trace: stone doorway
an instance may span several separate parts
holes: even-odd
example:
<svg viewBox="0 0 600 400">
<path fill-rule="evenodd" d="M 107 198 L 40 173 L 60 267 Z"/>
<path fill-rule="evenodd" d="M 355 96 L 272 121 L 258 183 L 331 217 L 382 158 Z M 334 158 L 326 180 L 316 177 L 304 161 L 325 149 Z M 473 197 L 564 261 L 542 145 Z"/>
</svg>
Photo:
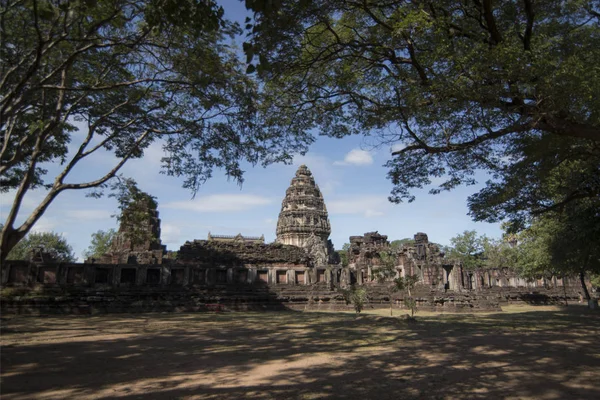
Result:
<svg viewBox="0 0 600 400">
<path fill-rule="evenodd" d="M 317 282 L 325 282 L 325 270 L 321 269 L 317 270 Z"/>
<path fill-rule="evenodd" d="M 452 290 L 454 289 L 453 285 L 451 281 L 451 273 L 453 269 L 453 265 L 445 265 L 443 266 L 444 274 L 443 272 L 444 280 L 444 288 L 447 290 Z"/>
<path fill-rule="evenodd" d="M 287 282 L 287 271 L 277 271 L 276 274 L 276 282 L 279 284 L 286 284 Z"/>
<path fill-rule="evenodd" d="M 266 270 L 260 270 L 258 271 L 257 272 L 257 278 L 258 282 L 261 282 L 267 284 L 268 282 L 268 271 Z"/>
</svg>

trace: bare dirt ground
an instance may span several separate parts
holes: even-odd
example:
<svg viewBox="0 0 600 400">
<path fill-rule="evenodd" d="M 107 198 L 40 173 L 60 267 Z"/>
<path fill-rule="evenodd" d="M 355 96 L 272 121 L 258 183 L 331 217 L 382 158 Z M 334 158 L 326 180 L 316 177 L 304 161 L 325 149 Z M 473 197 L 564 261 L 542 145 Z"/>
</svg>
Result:
<svg viewBox="0 0 600 400">
<path fill-rule="evenodd" d="M 3 319 L 1 331 L 1 399 L 137 399 L 142 398 L 181 399 L 411 399 L 600 399 L 600 313 L 574 306 L 567 309 L 556 307 L 513 307 L 502 313 L 463 315 L 418 313 L 416 323 L 408 323 L 401 319 L 385 317 L 386 310 L 356 318 L 350 313 L 289 312 L 198 314 L 156 314 L 50 317 L 16 317 Z"/>
</svg>

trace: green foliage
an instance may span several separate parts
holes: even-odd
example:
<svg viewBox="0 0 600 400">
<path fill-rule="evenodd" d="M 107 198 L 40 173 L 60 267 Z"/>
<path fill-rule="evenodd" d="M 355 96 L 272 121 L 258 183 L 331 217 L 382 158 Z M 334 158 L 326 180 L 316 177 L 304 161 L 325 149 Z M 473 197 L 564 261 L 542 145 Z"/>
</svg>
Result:
<svg viewBox="0 0 600 400">
<path fill-rule="evenodd" d="M 419 280 L 419 277 L 416 275 L 407 275 L 403 277 L 399 277 L 394 280 L 395 290 L 398 291 L 407 291 L 408 295 L 411 296 L 411 291 Z"/>
<path fill-rule="evenodd" d="M 589 200 L 584 202 L 572 203 L 560 212 L 549 213 L 536 218 L 531 226 L 517 235 L 518 240 L 517 253 L 517 266 L 522 276 L 530 277 L 549 276 L 562 276 L 572 274 L 600 274 L 600 215 L 598 211 L 598 203 Z"/>
<path fill-rule="evenodd" d="M 449 253 L 450 257 L 459 260 L 466 269 L 475 269 L 480 267 L 483 265 L 482 254 L 484 249 L 483 244 L 483 239 L 477 235 L 476 231 L 472 230 L 470 231 L 464 231 L 463 233 L 456 236 L 451 239 L 452 247 Z"/>
<path fill-rule="evenodd" d="M 508 242 L 506 238 L 500 239 L 494 239 L 483 236 L 481 239 L 481 243 L 483 250 L 482 256 L 483 266 L 487 268 L 494 268 L 513 267 L 516 263 L 516 248 Z"/>
<path fill-rule="evenodd" d="M 393 251 L 383 251 L 378 253 L 380 265 L 373 267 L 373 274 L 375 279 L 381 283 L 382 283 L 396 276 L 397 272 L 396 268 L 398 257 Z"/>
<path fill-rule="evenodd" d="M 579 198 L 596 198 L 600 193 L 600 183 L 597 178 L 600 160 L 600 80 L 597 68 L 600 63 L 600 5 L 594 0 L 502 1 L 374 1 L 328 0 L 273 2 L 271 7 L 257 7 L 266 1 L 257 0 L 247 4 L 256 14 L 246 54 L 256 64 L 259 77 L 265 82 L 262 109 L 267 116 L 265 122 L 290 134 L 301 134 L 316 128 L 326 135 L 336 137 L 365 132 L 379 136 L 379 144 L 398 146 L 387 165 L 393 186 L 390 199 L 395 202 L 414 200 L 413 191 L 432 184 L 434 178 L 442 178 L 442 182 L 430 191 L 435 193 L 475 183 L 475 171 L 486 170 L 491 176 L 485 188 L 468 200 L 471 214 L 476 220 L 495 221 L 510 218 L 522 228 L 531 216 Z"/>
<path fill-rule="evenodd" d="M 368 298 L 367 291 L 364 287 L 353 285 L 348 289 L 339 289 L 344 298 L 347 305 L 352 303 L 357 315 L 361 312 Z"/>
<path fill-rule="evenodd" d="M 594 274 L 590 276 L 590 280 L 592 284 L 595 288 L 600 288 L 600 274 Z"/>
<path fill-rule="evenodd" d="M 394 280 L 394 291 L 401 291 L 405 292 L 404 299 L 404 304 L 407 309 L 411 310 L 411 317 L 415 318 L 414 315 L 417 311 L 417 304 L 415 300 L 411 297 L 411 291 L 419 280 L 419 277 L 416 275 L 408 275 L 403 277 L 399 277 Z"/>
<path fill-rule="evenodd" d="M 380 265 L 374 266 L 372 269 L 373 278 L 378 281 L 378 283 L 387 285 L 390 308 L 390 316 L 393 316 L 393 301 L 392 294 L 398 290 L 394 279 L 398 273 L 396 268 L 398 257 L 396 253 L 392 250 L 390 251 L 383 251 L 378 254 L 380 262 Z"/>
<path fill-rule="evenodd" d="M 405 307 L 411 311 L 411 317 L 414 318 L 415 312 L 416 314 L 418 310 L 417 308 L 417 304 L 416 300 L 411 297 L 407 297 L 404 299 L 404 303 Z"/>
<path fill-rule="evenodd" d="M 342 245 L 342 250 L 338 250 L 338 255 L 339 253 L 340 260 L 342 267 L 347 267 L 349 264 L 348 252 L 350 247 L 350 243 L 344 243 L 343 247 Z"/>
<path fill-rule="evenodd" d="M 134 246 L 143 243 L 156 241 L 156 238 L 150 229 L 151 217 L 150 211 L 157 209 L 158 205 L 155 197 L 139 189 L 134 179 L 119 177 L 119 179 L 113 184 L 111 188 L 113 192 L 108 196 L 117 198 L 120 213 L 116 217 L 120 226 L 119 231 L 125 235 L 126 239 L 130 240 Z"/>
<path fill-rule="evenodd" d="M 404 246 L 413 246 L 415 243 L 414 239 L 410 238 L 403 238 L 405 239 L 395 240 L 390 243 L 391 248 L 394 249 L 400 249 Z"/>
<path fill-rule="evenodd" d="M 3 2 L 0 20 L 2 28 L 0 82 L 0 129 L 3 139 L 0 151 L 0 191 L 15 190 L 12 207 L 7 213 L 0 241 L 2 258 L 27 233 L 59 194 L 66 190 L 102 188 L 129 159 L 143 157 L 146 148 L 156 142 L 162 144 L 165 154 L 161 161 L 164 174 L 185 178 L 182 185 L 195 193 L 201 184 L 211 177 L 215 168 L 223 169 L 227 176 L 242 183 L 242 163 L 263 164 L 291 161 L 292 153 L 303 152 L 312 140 L 312 135 L 282 134 L 266 125 L 257 112 L 258 86 L 245 72 L 246 66 L 230 43 L 241 31 L 238 25 L 224 19 L 222 7 L 214 0 L 160 0 L 69 1 L 25 0 Z M 102 152 L 113 153 L 116 162 L 89 181 L 78 181 L 76 171 L 89 159 Z M 18 216 L 25 194 L 38 186 L 47 189 L 45 197 L 29 216 Z M 45 162 L 63 166 L 54 176 L 44 167 Z M 17 220 L 25 221 L 19 226 L 14 226 Z"/>
<path fill-rule="evenodd" d="M 98 258 L 110 251 L 111 245 L 116 235 L 116 231 L 114 229 L 110 229 L 107 231 L 99 230 L 92 234 L 91 243 L 87 250 L 84 251 L 83 255 L 85 259 L 92 258 Z"/>
<path fill-rule="evenodd" d="M 57 262 L 75 262 L 76 258 L 72 248 L 61 234 L 54 232 L 31 232 L 20 241 L 11 251 L 6 258 L 12 260 L 29 260 L 30 258 L 32 249 L 39 249 L 50 254 Z"/>
<path fill-rule="evenodd" d="M 345 250 L 339 250 L 337 251 L 340 258 L 340 260 L 342 267 L 347 267 L 349 264 L 347 251 Z"/>
</svg>

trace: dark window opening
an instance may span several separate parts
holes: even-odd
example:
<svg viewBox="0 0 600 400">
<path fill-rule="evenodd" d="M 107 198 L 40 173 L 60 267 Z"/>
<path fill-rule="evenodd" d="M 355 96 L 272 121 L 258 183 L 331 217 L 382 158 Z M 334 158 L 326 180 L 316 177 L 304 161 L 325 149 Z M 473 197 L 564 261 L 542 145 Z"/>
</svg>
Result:
<svg viewBox="0 0 600 400">
<path fill-rule="evenodd" d="M 317 282 L 325 282 L 325 270 L 321 270 L 323 269 L 317 271 Z"/>
<path fill-rule="evenodd" d="M 219 283 L 227 283 L 227 270 L 217 270 L 216 273 L 216 282 Z"/>
<path fill-rule="evenodd" d="M 176 285 L 183 285 L 184 281 L 184 269 L 179 268 L 177 269 L 172 269 L 171 272 L 171 284 Z"/>
<path fill-rule="evenodd" d="M 259 270 L 258 272 L 257 270 L 258 277 L 258 281 L 261 282 L 268 283 L 268 271 L 266 270 Z"/>
<path fill-rule="evenodd" d="M 78 284 L 82 282 L 83 280 L 83 268 L 81 267 L 69 267 L 67 273 L 67 283 L 70 284 Z"/>
<path fill-rule="evenodd" d="M 199 284 L 205 284 L 206 280 L 206 270 L 204 269 L 194 270 L 194 283 Z"/>
<path fill-rule="evenodd" d="M 161 274 L 161 272 L 159 268 L 149 268 L 147 271 L 146 279 L 146 283 L 149 284 L 160 284 Z"/>
<path fill-rule="evenodd" d="M 12 265 L 11 267 L 10 265 L 9 278 L 9 282 L 12 283 L 27 283 L 28 279 L 28 267 L 26 266 L 16 266 Z"/>
<path fill-rule="evenodd" d="M 123 268 L 121 271 L 120 283 L 123 284 L 135 284 L 136 280 L 136 272 L 137 272 L 135 268 Z"/>
<path fill-rule="evenodd" d="M 108 284 L 109 282 L 109 269 L 107 268 L 96 268 L 95 277 L 95 283 L 100 284 Z"/>
<path fill-rule="evenodd" d="M 287 271 L 277 271 L 276 276 L 277 280 L 277 284 L 278 283 L 284 284 L 287 283 Z"/>
<path fill-rule="evenodd" d="M 38 273 L 38 282 L 51 284 L 56 283 L 56 268 L 48 268 L 42 267 L 44 268 L 39 268 Z"/>
<path fill-rule="evenodd" d="M 248 276 L 248 270 L 246 269 L 243 269 L 236 271 L 236 281 L 239 283 L 246 283 Z"/>
</svg>

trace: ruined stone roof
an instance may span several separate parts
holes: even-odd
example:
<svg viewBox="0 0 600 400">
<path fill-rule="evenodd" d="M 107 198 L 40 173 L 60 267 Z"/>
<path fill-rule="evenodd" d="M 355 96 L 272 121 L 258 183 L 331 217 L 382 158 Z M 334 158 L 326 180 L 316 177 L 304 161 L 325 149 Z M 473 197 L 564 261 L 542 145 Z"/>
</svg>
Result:
<svg viewBox="0 0 600 400">
<path fill-rule="evenodd" d="M 280 244 L 269 244 L 246 242 L 224 241 L 195 240 L 186 242 L 180 249 L 177 256 L 177 263 L 200 263 L 214 265 L 228 265 L 239 266 L 249 264 L 273 264 L 282 263 L 304 265 L 306 262 L 307 256 L 303 249 L 297 247 Z"/>
<path fill-rule="evenodd" d="M 216 235 L 209 232 L 208 235 L 207 240 L 226 241 L 250 242 L 264 243 L 264 235 L 258 236 L 245 236 L 240 233 L 236 235 Z"/>
<path fill-rule="evenodd" d="M 277 225 L 277 236 L 279 241 L 283 236 L 298 235 L 304 237 L 313 233 L 323 239 L 327 239 L 331 233 L 331 229 L 327 211 L 322 194 L 311 172 L 306 165 L 301 165 L 292 179 L 289 187 L 286 191 L 286 195 L 282 202 L 282 205 Z"/>
</svg>

